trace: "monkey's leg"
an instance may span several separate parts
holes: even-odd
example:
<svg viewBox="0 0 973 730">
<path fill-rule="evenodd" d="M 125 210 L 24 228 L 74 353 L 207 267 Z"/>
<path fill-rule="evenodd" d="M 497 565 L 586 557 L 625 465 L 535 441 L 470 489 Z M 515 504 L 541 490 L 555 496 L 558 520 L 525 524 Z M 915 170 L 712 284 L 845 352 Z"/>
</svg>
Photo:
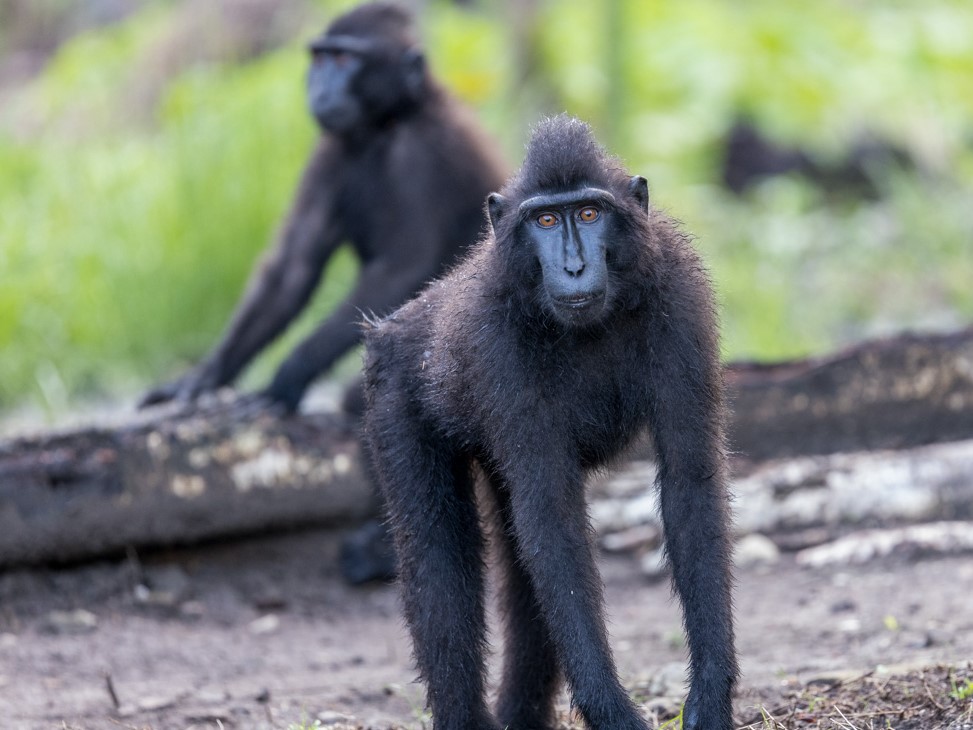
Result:
<svg viewBox="0 0 973 730">
<path fill-rule="evenodd" d="M 511 509 L 518 551 L 542 611 L 548 631 L 573 696 L 573 702 L 591 728 L 598 730 L 647 730 L 648 725 L 640 715 L 618 679 L 609 646 L 603 614 L 602 586 L 595 562 L 591 528 L 587 518 L 582 476 L 579 468 L 552 443 L 543 443 L 545 436 L 556 432 L 553 428 L 536 428 L 537 443 L 525 439 L 515 453 L 523 454 L 505 475 L 510 485 Z"/>
<path fill-rule="evenodd" d="M 651 370 L 653 401 L 653 430 L 658 451 L 661 512 L 673 582 L 682 605 L 690 657 L 690 690 L 684 713 L 684 730 L 732 730 L 732 693 L 738 670 L 735 656 L 733 631 L 730 520 L 722 447 L 719 367 L 715 353 L 705 360 L 698 344 L 703 337 L 687 344 L 674 336 L 667 342 L 662 331 Z"/>
<path fill-rule="evenodd" d="M 497 730 L 485 704 L 484 657 L 485 631 L 483 569 L 483 540 L 468 467 L 425 439 L 409 437 L 417 431 L 406 426 L 388 434 L 389 448 L 382 448 L 373 437 L 373 448 L 395 542 L 406 619 L 412 635 L 417 663 L 428 690 L 428 700 L 436 730 Z"/>
<path fill-rule="evenodd" d="M 504 624 L 505 650 L 497 713 L 501 727 L 519 730 L 547 730 L 554 727 L 554 700 L 560 681 L 557 657 L 532 584 L 520 558 L 517 554 L 509 494 L 501 483 L 493 479 L 497 503 L 498 531 L 498 556 L 502 579 L 500 598 Z"/>
<path fill-rule="evenodd" d="M 359 343 L 363 334 L 359 323 L 363 313 L 384 314 L 405 301 L 418 290 L 429 276 L 428 265 L 421 258 L 411 265 L 380 259 L 369 262 L 361 270 L 358 283 L 343 302 L 309 335 L 305 338 L 281 364 L 264 393 L 268 398 L 285 406 L 292 411 L 296 410 L 306 390 L 313 380 L 333 365 L 337 359 Z"/>
<path fill-rule="evenodd" d="M 684 730 L 732 730 L 732 688 L 737 672 L 732 624 L 730 558 L 732 550 L 727 525 L 725 495 L 717 477 L 692 481 L 675 477 L 664 467 L 660 472 L 661 492 L 661 508 L 666 538 L 666 550 L 672 570 L 672 578 L 683 607 L 690 657 L 691 686 L 684 713 Z"/>
</svg>

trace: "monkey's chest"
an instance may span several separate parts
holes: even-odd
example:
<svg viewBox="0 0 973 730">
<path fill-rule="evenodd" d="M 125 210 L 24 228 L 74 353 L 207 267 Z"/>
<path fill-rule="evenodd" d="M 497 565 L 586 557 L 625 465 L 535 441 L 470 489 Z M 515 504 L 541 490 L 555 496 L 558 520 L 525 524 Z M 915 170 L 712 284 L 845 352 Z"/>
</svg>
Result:
<svg viewBox="0 0 973 730">
<path fill-rule="evenodd" d="M 541 401 L 554 421 L 562 423 L 568 430 L 585 466 L 595 467 L 612 458 L 632 442 L 647 425 L 649 406 L 644 377 L 640 377 L 640 370 L 631 359 L 611 357 L 612 352 L 597 358 L 585 359 L 563 365 L 558 372 L 560 376 L 545 384 L 545 391 Z"/>
<path fill-rule="evenodd" d="M 347 239 L 365 260 L 370 259 L 381 247 L 384 239 L 402 231 L 401 220 L 407 213 L 402 203 L 402 196 L 395 183 L 384 171 L 388 166 L 388 152 L 384 145 L 377 145 L 348 160 L 336 185 L 334 213 Z"/>
<path fill-rule="evenodd" d="M 347 239 L 355 248 L 364 260 L 368 260 L 376 254 L 383 235 L 392 230 L 391 222 L 392 212 L 398 210 L 397 202 L 383 179 L 368 180 L 358 177 L 352 177 L 345 180 L 336 197 L 336 214 Z M 383 201 L 380 214 L 376 212 L 376 201 Z"/>
<path fill-rule="evenodd" d="M 598 466 L 611 459 L 628 446 L 648 424 L 648 405 L 633 391 L 616 382 L 601 388 L 592 388 L 590 396 L 583 401 L 583 408 L 569 408 L 576 446 L 586 467 Z"/>
</svg>

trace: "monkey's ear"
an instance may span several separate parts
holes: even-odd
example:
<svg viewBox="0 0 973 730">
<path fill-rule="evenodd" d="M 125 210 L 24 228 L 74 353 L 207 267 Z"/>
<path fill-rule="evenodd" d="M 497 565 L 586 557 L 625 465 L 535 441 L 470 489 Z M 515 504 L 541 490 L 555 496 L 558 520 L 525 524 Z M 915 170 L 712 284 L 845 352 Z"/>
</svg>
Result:
<svg viewBox="0 0 973 730">
<path fill-rule="evenodd" d="M 636 175 L 632 177 L 629 183 L 628 188 L 629 193 L 646 213 L 648 213 L 649 201 L 649 194 L 647 181 L 644 177 Z"/>
<path fill-rule="evenodd" d="M 490 193 L 487 198 L 487 207 L 491 225 L 494 231 L 496 231 L 500 221 L 507 211 L 508 205 L 508 200 L 498 193 Z"/>
<path fill-rule="evenodd" d="M 403 70 L 405 86 L 412 98 L 417 99 L 421 97 L 425 88 L 426 74 L 426 64 L 423 52 L 417 48 L 412 48 L 405 51 L 401 61 Z"/>
</svg>

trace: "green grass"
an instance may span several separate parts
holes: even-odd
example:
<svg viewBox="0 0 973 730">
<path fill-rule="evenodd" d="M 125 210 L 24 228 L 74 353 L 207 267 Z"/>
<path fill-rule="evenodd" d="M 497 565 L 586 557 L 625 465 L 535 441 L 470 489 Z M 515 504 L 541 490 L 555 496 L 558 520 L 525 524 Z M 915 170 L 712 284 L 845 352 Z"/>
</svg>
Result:
<svg viewBox="0 0 973 730">
<path fill-rule="evenodd" d="M 291 723 L 287 726 L 287 730 L 321 730 L 324 726 L 319 719 L 309 720 L 305 717 L 305 713 L 302 710 L 302 719 L 296 723 Z"/>
<path fill-rule="evenodd" d="M 953 699 L 961 702 L 973 698 L 973 679 L 967 679 L 958 685 L 954 678 L 951 681 L 951 689 L 949 696 Z"/>
<path fill-rule="evenodd" d="M 13 243 L 0 249 L 4 284 L 0 289 L 0 345 L 9 355 L 0 360 L 0 403 L 13 403 L 26 391 L 50 408 L 64 407 L 56 394 L 115 389 L 115 384 L 174 369 L 201 356 L 222 329 L 250 271 L 283 216 L 316 132 L 303 114 L 300 82 L 303 59 L 287 51 L 253 64 L 233 69 L 204 69 L 183 76 L 169 87 L 153 126 L 77 141 L 59 133 L 26 145 L 0 135 L 0 240 Z M 340 255 L 308 319 L 318 317 L 344 294 L 356 266 L 352 256 Z M 42 81 L 45 92 L 73 80 L 60 78 L 60 61 Z"/>
<path fill-rule="evenodd" d="M 703 190 L 679 208 L 709 260 L 723 305 L 726 355 L 735 358 L 773 359 L 808 355 L 864 337 L 885 335 L 901 329 L 959 327 L 973 316 L 973 300 L 968 282 L 973 279 L 973 256 L 967 255 L 973 235 L 973 211 L 968 204 L 970 189 L 947 180 L 929 184 L 903 175 L 883 200 L 839 205 L 821 200 L 819 195 L 800 182 L 778 181 L 760 190 L 748 204 L 728 199 L 723 191 Z"/>
<path fill-rule="evenodd" d="M 659 730 L 682 730 L 683 726 L 683 721 L 684 705 L 680 707 L 679 715 L 659 725 Z"/>
<path fill-rule="evenodd" d="M 589 120 L 628 167 L 649 177 L 652 200 L 687 223 L 712 270 L 722 306 L 726 357 L 768 359 L 801 356 L 898 329 L 959 326 L 973 319 L 973 205 L 973 154 L 966 138 L 973 99 L 965 90 L 973 73 L 973 6 L 961 0 L 937 0 L 920 6 L 874 0 L 850 6 L 836 0 L 800 6 L 761 0 L 740 7 L 709 0 L 674 3 L 615 0 L 613 13 L 591 15 L 590 4 L 568 0 L 524 31 L 536 43 L 532 69 L 526 80 L 518 77 L 510 25 L 499 8 L 468 12 L 447 3 L 431 3 L 422 21 L 434 70 L 471 103 L 517 163 L 528 123 L 541 111 L 566 109 Z M 83 35 L 65 45 L 42 75 L 0 107 L 0 408 L 29 403 L 56 414 L 82 396 L 130 394 L 197 361 L 219 336 L 252 268 L 282 219 L 316 134 L 302 99 L 303 36 L 283 49 L 243 64 L 197 63 L 167 77 L 146 59 L 172 29 L 172 8 L 160 3 L 116 26 Z M 802 142 L 826 157 L 846 149 L 861 129 L 875 130 L 923 157 L 927 173 L 892 172 L 876 202 L 840 198 L 796 180 L 777 179 L 739 200 L 716 185 L 720 137 L 739 110 L 746 110 L 782 142 Z M 346 250 L 334 263 L 308 314 L 249 372 L 245 386 L 265 380 L 283 352 L 346 292 L 355 275 L 355 259 Z"/>
</svg>

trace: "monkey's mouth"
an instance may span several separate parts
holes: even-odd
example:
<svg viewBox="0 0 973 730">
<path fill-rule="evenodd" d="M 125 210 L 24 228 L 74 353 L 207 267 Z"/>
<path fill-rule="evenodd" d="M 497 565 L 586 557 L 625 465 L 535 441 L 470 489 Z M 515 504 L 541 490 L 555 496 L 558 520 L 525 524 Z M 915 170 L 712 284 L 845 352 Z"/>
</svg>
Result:
<svg viewBox="0 0 973 730">
<path fill-rule="evenodd" d="M 597 303 L 600 303 L 604 298 L 604 292 L 583 292 L 553 299 L 557 305 L 570 309 L 578 310 L 585 309 Z"/>
</svg>

